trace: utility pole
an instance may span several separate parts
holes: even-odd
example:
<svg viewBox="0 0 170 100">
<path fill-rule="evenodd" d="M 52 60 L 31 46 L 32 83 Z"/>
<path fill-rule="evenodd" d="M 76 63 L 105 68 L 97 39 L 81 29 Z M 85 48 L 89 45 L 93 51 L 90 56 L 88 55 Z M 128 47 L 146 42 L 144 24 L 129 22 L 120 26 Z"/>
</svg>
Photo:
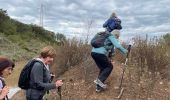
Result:
<svg viewBox="0 0 170 100">
<path fill-rule="evenodd" d="M 44 10 L 44 6 L 45 5 L 41 4 L 40 9 L 40 26 L 43 27 L 43 20 Z"/>
</svg>

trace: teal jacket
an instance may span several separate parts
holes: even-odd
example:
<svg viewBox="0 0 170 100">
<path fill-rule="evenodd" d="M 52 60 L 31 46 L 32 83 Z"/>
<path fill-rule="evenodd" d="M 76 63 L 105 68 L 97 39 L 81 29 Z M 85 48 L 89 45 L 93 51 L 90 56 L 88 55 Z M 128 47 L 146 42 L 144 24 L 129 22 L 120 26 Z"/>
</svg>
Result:
<svg viewBox="0 0 170 100">
<path fill-rule="evenodd" d="M 113 46 L 119 50 L 122 52 L 120 53 L 124 53 L 122 54 L 126 55 L 128 51 L 126 51 L 128 50 L 124 48 L 116 38 L 115 35 L 110 33 L 110 36 L 106 38 L 108 39 L 106 39 L 104 45 L 105 43 L 105 46 L 97 48 L 95 48 L 93 47 L 91 52 L 102 54 L 103 54 L 107 56 L 108 55 L 108 51 L 112 49 Z"/>
</svg>

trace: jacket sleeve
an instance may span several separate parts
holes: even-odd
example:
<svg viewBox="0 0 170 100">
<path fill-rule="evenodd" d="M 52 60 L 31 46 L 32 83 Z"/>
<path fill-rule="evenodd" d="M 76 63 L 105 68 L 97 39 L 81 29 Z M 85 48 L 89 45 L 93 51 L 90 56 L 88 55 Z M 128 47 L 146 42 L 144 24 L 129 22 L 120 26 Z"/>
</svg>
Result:
<svg viewBox="0 0 170 100">
<path fill-rule="evenodd" d="M 0 93 L 3 88 L 3 84 L 1 78 L 0 81 Z"/>
<path fill-rule="evenodd" d="M 128 51 L 127 52 L 127 48 L 126 50 L 115 37 L 116 36 L 112 35 L 108 37 L 109 39 L 115 47 L 116 48 L 122 52 L 122 53 L 126 55 Z"/>
<path fill-rule="evenodd" d="M 38 87 L 42 88 L 46 90 L 55 89 L 56 87 L 57 86 L 53 83 L 44 83 L 43 80 L 43 69 L 44 71 L 43 67 L 45 67 L 41 65 L 43 64 L 41 64 L 37 62 L 36 62 L 33 67 L 31 72 L 31 76 L 30 76 L 34 81 L 37 87 Z"/>
</svg>

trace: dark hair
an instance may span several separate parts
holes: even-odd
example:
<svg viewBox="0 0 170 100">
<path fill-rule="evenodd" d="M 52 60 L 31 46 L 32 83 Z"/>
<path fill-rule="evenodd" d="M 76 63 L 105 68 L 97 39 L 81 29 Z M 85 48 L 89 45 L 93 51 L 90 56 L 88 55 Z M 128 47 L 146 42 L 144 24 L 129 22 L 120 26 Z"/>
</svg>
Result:
<svg viewBox="0 0 170 100">
<path fill-rule="evenodd" d="M 4 57 L 0 57 L 0 77 L 2 74 L 2 72 L 5 68 L 10 67 L 14 68 L 15 66 L 14 62 L 13 61 L 9 59 Z"/>
</svg>

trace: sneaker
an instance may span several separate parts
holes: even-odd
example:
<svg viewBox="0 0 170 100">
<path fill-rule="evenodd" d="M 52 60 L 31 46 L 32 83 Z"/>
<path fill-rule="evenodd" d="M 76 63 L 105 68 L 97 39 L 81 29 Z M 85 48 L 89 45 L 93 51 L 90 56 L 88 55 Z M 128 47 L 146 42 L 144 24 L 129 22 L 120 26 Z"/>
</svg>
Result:
<svg viewBox="0 0 170 100">
<path fill-rule="evenodd" d="M 98 84 L 100 86 L 104 89 L 108 88 L 107 87 L 107 85 L 102 82 L 97 78 L 98 79 L 94 80 L 94 83 Z"/>
<path fill-rule="evenodd" d="M 96 85 L 96 92 L 98 93 L 104 90 L 103 88 L 98 85 Z"/>
<path fill-rule="evenodd" d="M 102 91 L 100 89 L 96 89 L 97 94 L 98 93 Z"/>
</svg>

